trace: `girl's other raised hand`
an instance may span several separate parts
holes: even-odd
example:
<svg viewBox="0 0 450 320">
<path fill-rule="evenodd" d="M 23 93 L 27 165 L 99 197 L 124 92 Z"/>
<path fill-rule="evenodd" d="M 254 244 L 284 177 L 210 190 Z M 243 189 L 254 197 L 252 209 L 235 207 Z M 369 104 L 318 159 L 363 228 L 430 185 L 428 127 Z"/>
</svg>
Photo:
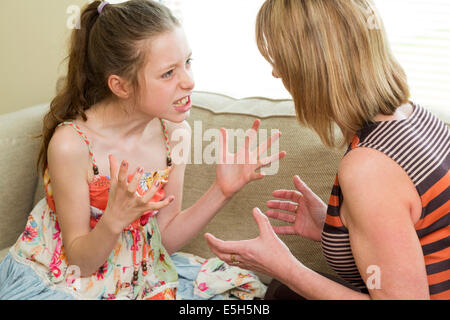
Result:
<svg viewBox="0 0 450 320">
<path fill-rule="evenodd" d="M 265 175 L 261 172 L 255 171 L 283 158 L 286 154 L 285 151 L 262 158 L 261 157 L 282 134 L 279 132 L 275 133 L 265 142 L 252 148 L 252 146 L 256 140 L 257 134 L 260 124 L 260 120 L 255 120 L 251 129 L 247 131 L 244 145 L 235 153 L 231 153 L 228 149 L 228 138 L 227 131 L 222 127 L 219 142 L 219 162 L 216 169 L 216 182 L 219 186 L 223 194 L 226 198 L 230 198 L 247 184 L 252 181 L 262 179 Z"/>
<path fill-rule="evenodd" d="M 101 219 L 107 219 L 107 224 L 113 233 L 119 233 L 146 212 L 154 210 L 158 210 L 169 205 L 175 199 L 172 195 L 159 202 L 154 202 L 150 201 L 153 197 L 160 187 L 160 181 L 155 182 L 151 188 L 142 196 L 138 194 L 137 189 L 144 170 L 142 167 L 137 168 L 131 181 L 127 182 L 128 172 L 128 162 L 123 160 L 119 168 L 115 156 L 109 155 L 110 173 L 110 187 L 108 200 L 104 215 Z"/>
</svg>

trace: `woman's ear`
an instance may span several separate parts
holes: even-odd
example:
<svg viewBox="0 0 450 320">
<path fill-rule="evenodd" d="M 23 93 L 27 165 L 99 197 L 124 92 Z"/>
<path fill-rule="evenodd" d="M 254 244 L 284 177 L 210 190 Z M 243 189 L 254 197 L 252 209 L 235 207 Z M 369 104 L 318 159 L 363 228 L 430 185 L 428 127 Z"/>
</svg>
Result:
<svg viewBox="0 0 450 320">
<path fill-rule="evenodd" d="M 131 96 L 132 90 L 131 92 L 131 87 L 128 82 L 124 79 L 116 75 L 110 75 L 108 79 L 108 85 L 113 94 L 120 98 L 125 99 L 129 98 Z"/>
</svg>

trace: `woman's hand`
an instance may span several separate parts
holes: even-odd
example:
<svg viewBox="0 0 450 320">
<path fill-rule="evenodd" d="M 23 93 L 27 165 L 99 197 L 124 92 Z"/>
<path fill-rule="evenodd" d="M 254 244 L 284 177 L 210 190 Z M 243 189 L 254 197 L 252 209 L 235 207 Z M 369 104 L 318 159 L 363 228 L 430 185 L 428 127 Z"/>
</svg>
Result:
<svg viewBox="0 0 450 320">
<path fill-rule="evenodd" d="M 288 273 L 290 266 L 289 262 L 293 261 L 298 262 L 293 256 L 288 248 L 278 237 L 273 230 L 268 218 L 256 207 L 252 213 L 261 234 L 256 238 L 248 240 L 236 241 L 224 241 L 216 238 L 209 233 L 205 234 L 208 245 L 218 258 L 231 265 L 238 266 L 244 269 L 248 269 L 264 273 L 274 278 L 281 279 Z"/>
<path fill-rule="evenodd" d="M 129 183 L 127 181 L 128 162 L 123 160 L 119 169 L 115 157 L 111 155 L 109 156 L 110 170 L 110 187 L 108 200 L 104 215 L 102 219 L 107 219 L 107 224 L 113 233 L 119 233 L 130 224 L 140 217 L 143 213 L 154 210 L 158 210 L 168 205 L 174 200 L 173 196 L 168 197 L 162 201 L 156 202 L 150 201 L 153 197 L 159 188 L 159 180 L 142 196 L 137 193 L 140 179 L 143 173 L 143 167 L 137 169 L 133 177 Z"/>
<path fill-rule="evenodd" d="M 277 234 L 296 234 L 316 241 L 320 241 L 326 214 L 327 206 L 298 176 L 294 176 L 294 184 L 297 190 L 277 190 L 273 192 L 273 196 L 279 198 L 287 200 L 288 201 L 273 200 L 267 201 L 267 207 L 270 208 L 266 213 L 269 217 L 283 221 L 288 222 L 289 225 L 272 227 Z M 283 212 L 270 209 L 279 209 L 287 212 Z"/>
<path fill-rule="evenodd" d="M 255 172 L 256 170 L 282 158 L 286 155 L 286 152 L 282 152 L 260 159 L 261 155 L 282 135 L 279 132 L 272 135 L 265 143 L 250 150 L 256 139 L 258 129 L 260 125 L 260 120 L 255 120 L 254 124 L 245 137 L 245 143 L 236 154 L 229 152 L 228 145 L 227 131 L 222 127 L 219 142 L 219 162 L 216 169 L 216 182 L 225 197 L 230 198 L 247 184 L 252 181 L 262 179 L 265 175 L 260 172 Z"/>
</svg>

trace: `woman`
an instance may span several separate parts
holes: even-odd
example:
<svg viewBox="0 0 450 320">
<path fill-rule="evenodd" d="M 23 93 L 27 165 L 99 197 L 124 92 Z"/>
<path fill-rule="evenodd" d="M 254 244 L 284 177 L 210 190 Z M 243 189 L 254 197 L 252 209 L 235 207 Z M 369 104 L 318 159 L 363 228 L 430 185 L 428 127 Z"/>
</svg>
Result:
<svg viewBox="0 0 450 320">
<path fill-rule="evenodd" d="M 242 267 L 265 273 L 279 280 L 305 299 L 450 299 L 450 252 L 449 247 L 450 191 L 450 134 L 447 126 L 421 106 L 409 101 L 409 91 L 405 73 L 391 54 L 382 23 L 369 0 L 307 0 L 301 1 L 267 0 L 257 14 L 256 37 L 259 50 L 273 68 L 273 76 L 281 78 L 285 87 L 292 94 L 299 123 L 315 130 L 325 145 L 335 148 L 338 144 L 334 131 L 334 124 L 340 129 L 348 149 L 341 161 L 327 207 L 297 176 L 293 178 L 296 190 L 275 190 L 272 196 L 282 199 L 269 201 L 267 216 L 291 223 L 287 226 L 272 227 L 267 217 L 256 207 L 253 214 L 260 230 L 260 236 L 252 240 L 224 242 L 209 234 L 205 235 L 209 245 L 219 258 Z M 309 269 L 294 257 L 276 234 L 294 234 L 321 242 L 324 254 L 331 267 L 356 290 L 331 280 Z"/>
</svg>

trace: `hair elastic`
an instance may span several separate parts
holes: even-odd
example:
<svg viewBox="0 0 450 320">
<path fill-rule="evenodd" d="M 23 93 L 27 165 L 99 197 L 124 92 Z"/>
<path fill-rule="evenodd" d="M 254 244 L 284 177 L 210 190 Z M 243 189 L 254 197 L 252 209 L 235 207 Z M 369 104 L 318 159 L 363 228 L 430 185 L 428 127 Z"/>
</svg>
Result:
<svg viewBox="0 0 450 320">
<path fill-rule="evenodd" d="M 100 5 L 99 5 L 97 9 L 99 14 L 101 14 L 104 7 L 110 3 L 106 1 L 102 1 Z"/>
</svg>

